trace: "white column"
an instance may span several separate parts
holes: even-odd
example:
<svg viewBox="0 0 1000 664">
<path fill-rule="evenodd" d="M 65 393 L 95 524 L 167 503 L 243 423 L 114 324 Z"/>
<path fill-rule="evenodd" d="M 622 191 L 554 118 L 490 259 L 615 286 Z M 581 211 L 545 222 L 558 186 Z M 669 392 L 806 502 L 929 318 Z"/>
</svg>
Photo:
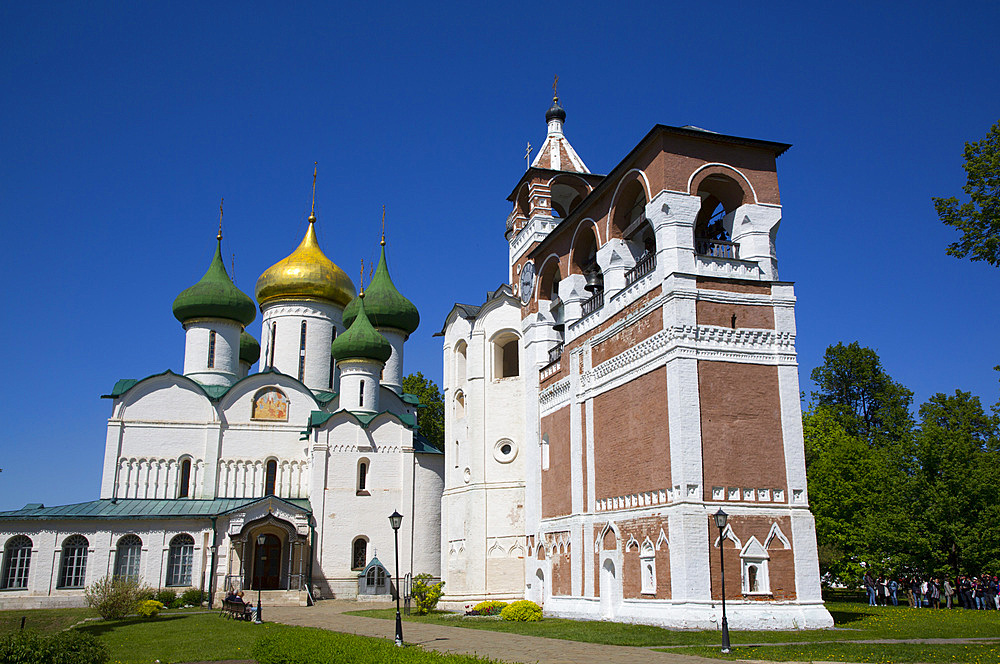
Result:
<svg viewBox="0 0 1000 664">
<path fill-rule="evenodd" d="M 740 206 L 733 212 L 732 229 L 727 228 L 730 232 L 733 241 L 739 245 L 739 259 L 757 262 L 767 280 L 777 280 L 777 260 L 774 242 L 774 238 L 781 220 L 781 208 L 754 204 Z"/>
<path fill-rule="evenodd" d="M 374 413 L 378 412 L 379 404 L 378 400 L 379 382 L 379 377 L 382 370 L 382 363 L 374 360 L 362 359 L 347 359 L 337 362 L 340 370 L 340 380 L 339 403 L 341 408 L 351 411 L 357 411 Z"/>
<path fill-rule="evenodd" d="M 403 362 L 403 350 L 406 334 L 399 329 L 379 327 L 377 329 L 389 342 L 392 348 L 392 354 L 386 362 L 382 375 L 382 385 L 391 388 L 398 394 L 402 394 Z"/>
</svg>

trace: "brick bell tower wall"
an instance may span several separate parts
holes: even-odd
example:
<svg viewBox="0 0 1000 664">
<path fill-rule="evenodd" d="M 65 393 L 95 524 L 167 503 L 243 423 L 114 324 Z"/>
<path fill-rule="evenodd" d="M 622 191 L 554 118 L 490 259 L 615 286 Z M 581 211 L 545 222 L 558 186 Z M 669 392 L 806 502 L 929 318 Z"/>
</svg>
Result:
<svg viewBox="0 0 1000 664">
<path fill-rule="evenodd" d="M 661 367 L 595 397 L 594 412 L 595 499 L 599 500 L 644 492 L 669 489 L 671 485 L 671 472 L 666 398 L 667 390 L 666 370 Z"/>
<path fill-rule="evenodd" d="M 541 418 L 540 432 L 543 438 L 547 436 L 549 449 L 549 468 L 541 470 L 541 497 L 543 518 L 565 515 L 571 512 L 572 498 L 570 436 L 570 406 L 566 406 L 555 412 Z"/>
<path fill-rule="evenodd" d="M 712 500 L 712 487 L 739 488 L 781 490 L 787 494 L 777 367 L 773 366 L 713 361 L 698 361 L 698 376 L 700 398 L 705 500 Z"/>
</svg>

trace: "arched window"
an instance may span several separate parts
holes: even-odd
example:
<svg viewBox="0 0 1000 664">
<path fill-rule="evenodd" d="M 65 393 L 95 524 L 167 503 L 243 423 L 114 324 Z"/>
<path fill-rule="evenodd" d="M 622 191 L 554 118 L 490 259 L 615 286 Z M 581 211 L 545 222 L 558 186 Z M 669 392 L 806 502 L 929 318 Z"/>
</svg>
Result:
<svg viewBox="0 0 1000 664">
<path fill-rule="evenodd" d="M 8 540 L 4 553 L 2 583 L 1 587 L 6 589 L 27 588 L 32 542 L 27 536 L 18 535 Z"/>
<path fill-rule="evenodd" d="M 519 376 L 519 362 L 518 343 L 519 339 L 515 333 L 507 331 L 498 335 L 493 339 L 494 367 L 493 378 L 499 379 Z"/>
<path fill-rule="evenodd" d="M 302 321 L 300 333 L 300 345 L 298 369 L 298 380 L 302 381 L 304 377 L 306 345 L 306 334 L 307 326 L 306 321 Z"/>
<path fill-rule="evenodd" d="M 367 539 L 360 537 L 353 542 L 352 551 L 352 570 L 362 570 L 366 566 L 367 560 Z"/>
<path fill-rule="evenodd" d="M 456 419 L 461 419 L 465 417 L 465 397 L 463 391 L 458 391 L 455 396 L 455 415 Z"/>
<path fill-rule="evenodd" d="M 461 386 L 466 380 L 467 354 L 467 343 L 463 340 L 456 342 L 455 351 L 455 372 L 454 379 L 456 385 Z"/>
<path fill-rule="evenodd" d="M 359 402 L 358 406 L 359 408 L 364 406 L 364 399 L 365 381 L 361 380 L 359 383 Z"/>
<path fill-rule="evenodd" d="M 367 477 L 369 466 L 369 461 L 366 459 L 361 459 L 358 464 L 357 490 L 356 491 L 357 495 L 370 495 L 366 488 L 367 484 Z"/>
<path fill-rule="evenodd" d="M 207 363 L 207 368 L 214 368 L 215 357 L 216 341 L 216 332 L 212 330 L 209 335 L 209 343 Z"/>
<path fill-rule="evenodd" d="M 275 495 L 275 491 L 277 467 L 277 463 L 275 459 L 271 459 L 266 462 L 265 472 L 264 493 L 265 496 L 271 496 Z"/>
<path fill-rule="evenodd" d="M 138 579 L 140 574 L 140 563 L 142 544 L 141 538 L 134 534 L 128 534 L 121 538 L 117 543 L 114 575 L 118 577 L 132 579 Z"/>
<path fill-rule="evenodd" d="M 191 459 L 185 459 L 181 461 L 180 470 L 180 476 L 178 486 L 178 498 L 185 498 L 190 496 Z"/>
<path fill-rule="evenodd" d="M 59 588 L 81 588 L 85 586 L 86 568 L 89 544 L 88 540 L 81 535 L 74 535 L 69 537 L 64 541 L 62 549 L 62 558 L 59 581 Z"/>
<path fill-rule="evenodd" d="M 701 207 L 696 218 L 694 231 L 695 251 L 699 254 L 723 258 L 739 258 L 737 245 L 731 242 L 732 218 L 727 223 L 727 215 L 737 209 L 745 201 L 745 194 L 742 188 L 734 179 L 722 174 L 709 174 L 699 185 L 697 191 L 702 200 Z"/>
<path fill-rule="evenodd" d="M 454 467 L 457 469 L 459 466 L 459 441 L 456 440 L 454 446 Z"/>
<path fill-rule="evenodd" d="M 190 586 L 192 582 L 192 572 L 194 552 L 194 540 L 192 536 L 187 534 L 181 534 L 174 537 L 170 542 L 168 554 L 166 582 L 166 586 Z"/>
</svg>

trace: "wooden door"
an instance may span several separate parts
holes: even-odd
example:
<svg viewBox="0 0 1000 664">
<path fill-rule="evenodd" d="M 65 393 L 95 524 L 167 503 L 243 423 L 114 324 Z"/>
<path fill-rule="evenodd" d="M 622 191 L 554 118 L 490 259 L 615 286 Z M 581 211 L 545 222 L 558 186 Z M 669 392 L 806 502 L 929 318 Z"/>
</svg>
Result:
<svg viewBox="0 0 1000 664">
<path fill-rule="evenodd" d="M 266 590 L 279 589 L 280 585 L 281 555 L 281 540 L 273 534 L 265 534 L 263 544 L 255 543 L 254 570 L 252 580 L 252 590 Z"/>
</svg>

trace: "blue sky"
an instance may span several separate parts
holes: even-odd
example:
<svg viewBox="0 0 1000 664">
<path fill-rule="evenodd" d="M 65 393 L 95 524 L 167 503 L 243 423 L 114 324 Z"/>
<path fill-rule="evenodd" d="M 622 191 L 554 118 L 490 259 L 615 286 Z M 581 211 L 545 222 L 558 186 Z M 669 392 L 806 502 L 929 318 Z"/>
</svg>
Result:
<svg viewBox="0 0 1000 664">
<path fill-rule="evenodd" d="M 97 498 L 110 401 L 98 399 L 121 377 L 140 377 L 183 366 L 183 331 L 170 312 L 174 296 L 201 277 L 212 255 L 220 197 L 225 197 L 225 256 L 235 255 L 236 284 L 251 294 L 258 274 L 294 249 L 306 228 L 313 162 L 318 160 L 317 229 L 324 251 L 356 280 L 360 261 L 376 257 L 381 206 L 386 205 L 390 268 L 397 287 L 418 305 L 423 323 L 407 345 L 406 368 L 441 380 L 440 340 L 433 337 L 454 301 L 476 303 L 506 278 L 505 198 L 524 170 L 524 145 L 542 143 L 553 75 L 558 73 L 568 138 L 593 172 L 607 173 L 654 124 L 694 125 L 725 133 L 794 144 L 778 163 L 784 211 L 778 242 L 780 278 L 796 282 L 800 371 L 803 389 L 828 344 L 857 340 L 878 350 L 890 375 L 915 391 L 917 405 L 936 392 L 962 389 L 997 403 L 997 269 L 944 255 L 955 233 L 938 222 L 930 198 L 961 193 L 963 142 L 980 139 L 1000 116 L 1000 51 L 995 47 L 998 3 L 789 3 L 479 3 L 444 5 L 295 3 L 85 3 L 0 3 L 0 217 L 4 238 L 0 251 L 5 291 L 0 343 L 6 361 L 2 395 L 6 408 L 0 439 L 0 510 Z M 249 329 L 259 338 L 260 316 Z"/>
</svg>

